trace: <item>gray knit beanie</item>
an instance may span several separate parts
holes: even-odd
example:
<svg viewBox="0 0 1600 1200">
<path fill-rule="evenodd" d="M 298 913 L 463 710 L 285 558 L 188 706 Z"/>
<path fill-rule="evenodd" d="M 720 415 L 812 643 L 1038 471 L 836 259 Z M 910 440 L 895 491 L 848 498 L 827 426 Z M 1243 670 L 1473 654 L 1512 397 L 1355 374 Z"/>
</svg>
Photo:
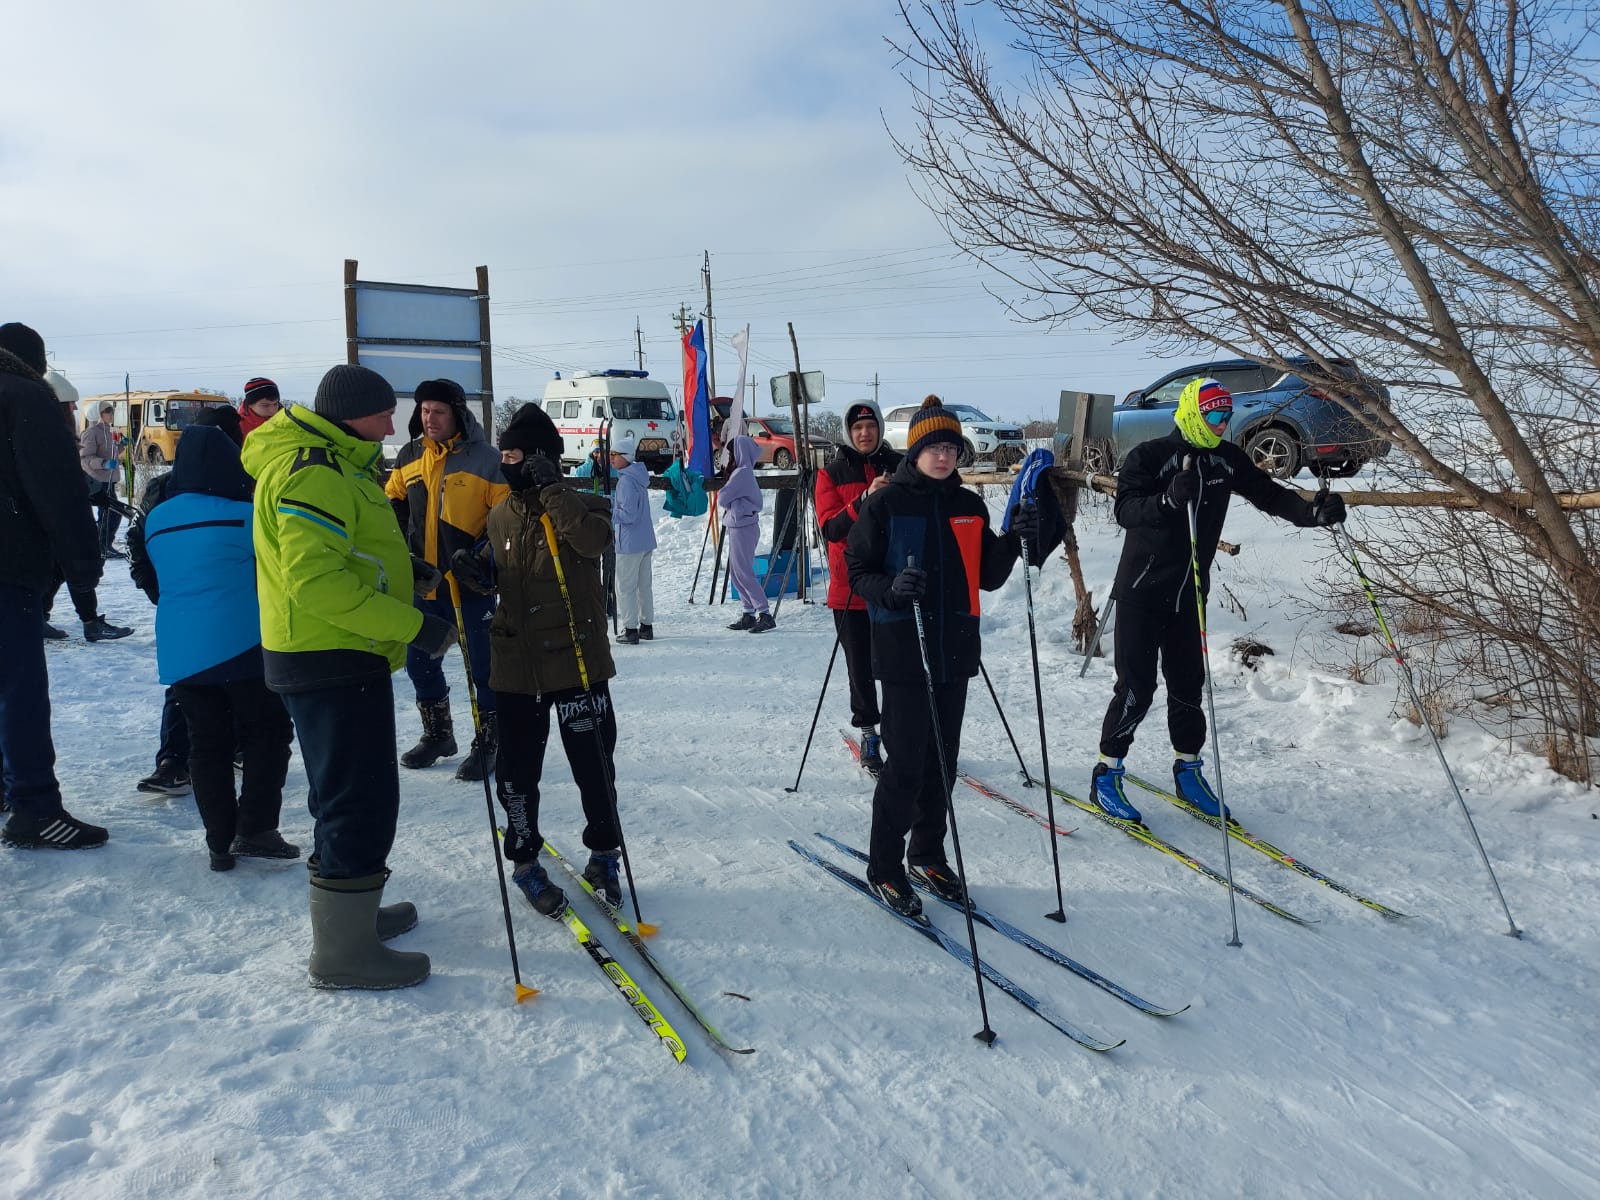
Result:
<svg viewBox="0 0 1600 1200">
<path fill-rule="evenodd" d="M 396 394 L 388 381 L 371 369 L 357 365 L 343 364 L 331 368 L 320 381 L 315 394 L 314 411 L 320 415 L 337 420 L 355 419 L 390 411 L 396 407 Z"/>
</svg>

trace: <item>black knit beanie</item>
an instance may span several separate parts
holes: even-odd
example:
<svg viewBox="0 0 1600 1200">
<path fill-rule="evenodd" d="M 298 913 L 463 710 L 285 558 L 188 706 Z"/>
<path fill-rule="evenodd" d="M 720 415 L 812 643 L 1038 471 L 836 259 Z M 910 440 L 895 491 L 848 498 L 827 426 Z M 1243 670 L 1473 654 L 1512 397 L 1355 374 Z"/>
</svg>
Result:
<svg viewBox="0 0 1600 1200">
<path fill-rule="evenodd" d="M 313 407 L 317 414 L 337 420 L 357 419 L 393 410 L 396 406 L 395 391 L 386 379 L 371 369 L 357 365 L 343 364 L 331 368 L 324 376 L 317 387 Z"/>
<path fill-rule="evenodd" d="M 0 325 L 0 348 L 8 351 L 42 376 L 47 369 L 47 361 L 43 339 L 34 329 L 19 322 L 10 322 Z"/>
<path fill-rule="evenodd" d="M 559 464 L 563 449 L 563 440 L 548 415 L 536 405 L 529 403 L 520 407 L 499 436 L 498 443 L 500 450 L 518 449 L 527 454 L 539 454 Z"/>
</svg>

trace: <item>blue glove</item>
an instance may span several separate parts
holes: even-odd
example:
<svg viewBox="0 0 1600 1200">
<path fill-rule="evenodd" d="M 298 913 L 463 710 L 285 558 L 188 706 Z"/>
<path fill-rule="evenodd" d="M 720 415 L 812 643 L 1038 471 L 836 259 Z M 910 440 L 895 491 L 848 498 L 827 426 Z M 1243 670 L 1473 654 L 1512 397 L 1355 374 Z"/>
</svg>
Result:
<svg viewBox="0 0 1600 1200">
<path fill-rule="evenodd" d="M 104 460 L 104 468 L 108 470 L 115 470 L 118 465 L 118 460 L 113 458 Z"/>
</svg>

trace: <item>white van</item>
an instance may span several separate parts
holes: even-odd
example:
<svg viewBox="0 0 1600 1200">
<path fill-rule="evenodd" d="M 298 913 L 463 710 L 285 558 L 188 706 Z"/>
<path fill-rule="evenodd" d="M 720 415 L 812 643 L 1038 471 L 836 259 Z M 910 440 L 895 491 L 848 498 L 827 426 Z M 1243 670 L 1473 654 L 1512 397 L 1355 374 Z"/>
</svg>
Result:
<svg viewBox="0 0 1600 1200">
<path fill-rule="evenodd" d="M 614 444 L 630 432 L 638 442 L 637 460 L 645 463 L 653 473 L 663 471 L 682 450 L 682 434 L 667 385 L 648 379 L 648 373 L 640 370 L 614 369 L 599 371 L 578 371 L 568 378 L 559 377 L 547 384 L 541 405 L 563 438 L 563 464 L 582 464 L 600 439 L 603 421 L 610 420 L 608 435 Z"/>
</svg>

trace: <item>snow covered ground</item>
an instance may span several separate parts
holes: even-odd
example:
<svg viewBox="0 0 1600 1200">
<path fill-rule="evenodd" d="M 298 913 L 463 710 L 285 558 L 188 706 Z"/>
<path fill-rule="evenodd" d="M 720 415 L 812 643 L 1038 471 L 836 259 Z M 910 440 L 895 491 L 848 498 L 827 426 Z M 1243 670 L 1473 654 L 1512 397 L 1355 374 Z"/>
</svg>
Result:
<svg viewBox="0 0 1600 1200">
<path fill-rule="evenodd" d="M 1083 1050 L 992 987 L 986 996 L 997 1043 L 983 1047 L 972 972 L 791 852 L 819 830 L 864 846 L 871 788 L 836 733 L 848 716 L 842 670 L 834 674 L 799 792 L 789 793 L 834 634 L 826 609 L 785 600 L 773 635 L 726 633 L 734 608 L 686 602 L 704 526 L 660 519 L 655 644 L 617 649 L 621 807 L 645 917 L 663 927 L 652 947 L 730 1038 L 758 1048 L 739 1060 L 719 1054 L 582 896 L 578 910 L 686 1037 L 689 1061 L 676 1065 L 562 928 L 513 898 L 522 973 L 542 994 L 515 1005 L 482 787 L 453 781 L 455 761 L 405 778 L 390 897 L 415 900 L 423 922 L 396 945 L 432 955 L 432 979 L 395 994 L 319 993 L 308 988 L 305 867 L 246 860 L 231 874 L 210 873 L 192 800 L 142 797 L 133 783 L 152 768 L 159 703 L 150 609 L 114 563 L 101 606 L 139 632 L 117 644 L 49 643 L 59 771 L 70 810 L 111 827 L 109 847 L 84 853 L 4 852 L 0 987 L 8 1034 L 0 1075 L 0 1194 L 11 1197 L 460 1196 L 813 1197 L 1591 1197 L 1600 1195 L 1600 1072 L 1592 1032 L 1600 975 L 1596 925 L 1600 800 L 1459 719 L 1445 743 L 1524 939 L 1513 940 L 1424 734 L 1400 717 L 1395 678 L 1356 683 L 1341 669 L 1353 645 L 1306 609 L 1328 539 L 1275 526 L 1239 502 L 1226 534 L 1245 548 L 1216 569 L 1250 617 L 1215 608 L 1213 648 L 1247 632 L 1275 648 L 1254 674 L 1217 660 L 1217 707 L 1229 802 L 1252 830 L 1413 918 L 1395 924 L 1234 842 L 1236 877 L 1317 925 L 1302 929 L 1241 901 L 1234 949 L 1225 889 L 1069 807 L 1057 817 L 1078 830 L 1059 844 L 1068 924 L 1056 926 L 1049 848 L 1041 828 L 962 787 L 955 794 L 967 867 L 981 903 L 1182 1016 L 1152 1019 L 993 933 L 978 931 L 983 953 L 1067 1020 L 1126 1045 L 1103 1055 Z M 1077 677 L 1070 577 L 1058 557 L 1034 581 L 1053 777 L 1082 793 L 1111 681 L 1107 659 Z M 1026 758 L 1039 760 L 1021 572 L 986 601 L 985 661 Z M 980 679 L 971 694 L 961 762 L 969 770 L 1034 806 Z M 1160 801 L 1137 794 L 1155 831 L 1220 869 L 1221 834 Z M 547 759 L 544 830 L 575 853 L 581 817 L 563 758 Z M 1081 525 L 1089 584 L 1103 597 L 1117 557 L 1117 532 L 1092 505 Z M 1129 765 L 1159 779 L 1170 762 L 1159 697 Z M 304 845 L 311 831 L 297 759 L 285 803 L 284 834 Z M 404 675 L 395 678 L 403 747 L 419 728 Z M 964 941 L 960 916 L 942 908 L 932 917 Z M 457 722 L 467 706 L 455 659 Z"/>
</svg>

